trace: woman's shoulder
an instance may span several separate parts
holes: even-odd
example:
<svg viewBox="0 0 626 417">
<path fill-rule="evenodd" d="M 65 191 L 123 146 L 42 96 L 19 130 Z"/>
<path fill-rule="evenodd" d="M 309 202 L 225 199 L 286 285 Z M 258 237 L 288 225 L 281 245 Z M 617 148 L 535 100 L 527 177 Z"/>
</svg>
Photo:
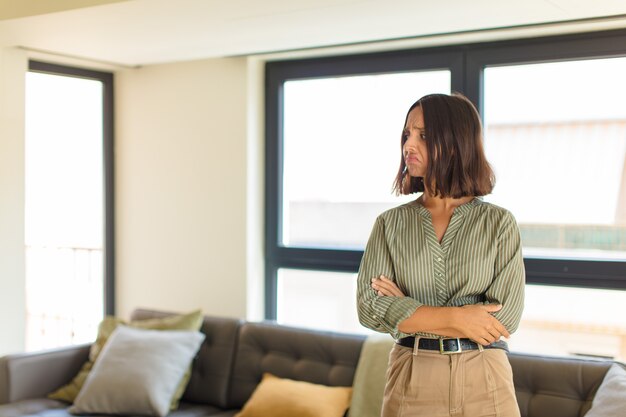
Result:
<svg viewBox="0 0 626 417">
<path fill-rule="evenodd" d="M 481 198 L 476 198 L 477 204 L 476 206 L 478 210 L 488 216 L 505 222 L 516 222 L 515 218 L 512 212 L 508 209 L 496 204 L 489 202 L 485 201 Z"/>
<path fill-rule="evenodd" d="M 379 214 L 378 218 L 384 221 L 391 221 L 395 219 L 399 219 L 416 212 L 415 207 L 416 204 L 414 200 L 410 202 L 401 204 L 401 205 L 388 209 Z"/>
</svg>

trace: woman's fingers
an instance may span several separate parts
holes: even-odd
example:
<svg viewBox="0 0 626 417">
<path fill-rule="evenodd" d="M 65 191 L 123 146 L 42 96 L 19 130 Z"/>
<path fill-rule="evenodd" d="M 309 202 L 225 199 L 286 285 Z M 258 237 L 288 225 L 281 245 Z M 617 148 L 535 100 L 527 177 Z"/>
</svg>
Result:
<svg viewBox="0 0 626 417">
<path fill-rule="evenodd" d="M 506 328 L 501 322 L 494 318 L 495 322 L 494 321 L 494 326 L 499 333 L 501 335 L 505 337 L 505 338 L 509 338 L 510 336 L 510 334 Z"/>
<path fill-rule="evenodd" d="M 487 346 L 492 343 L 484 337 L 478 337 L 475 339 L 471 339 L 473 340 L 477 343 L 484 346 Z"/>
<path fill-rule="evenodd" d="M 372 287 L 376 292 L 377 290 L 378 295 L 389 296 L 396 296 L 397 294 L 394 290 L 394 288 L 386 283 L 382 282 L 379 280 L 374 280 L 372 283 Z"/>
<path fill-rule="evenodd" d="M 403 297 L 404 295 L 394 282 L 387 278 L 382 275 L 377 278 L 372 278 L 372 288 L 376 291 L 378 295 L 391 296 Z"/>
<path fill-rule="evenodd" d="M 379 281 L 383 286 L 385 288 L 391 293 L 391 295 L 399 297 L 403 297 L 404 295 L 403 293 L 394 282 L 389 280 L 379 279 Z"/>
<path fill-rule="evenodd" d="M 485 329 L 488 334 L 493 338 L 492 343 L 499 340 L 503 336 L 507 338 L 511 336 L 505 327 L 505 326 L 496 319 L 492 317 L 491 324 L 486 325 Z"/>
<path fill-rule="evenodd" d="M 459 316 L 461 319 L 457 328 L 463 332 L 471 339 L 481 344 L 486 345 L 498 340 L 503 336 L 508 338 L 510 335 L 506 328 L 492 313 L 501 309 L 502 305 L 485 305 L 478 304 L 474 305 L 467 305 L 462 307 L 463 315 Z"/>
<path fill-rule="evenodd" d="M 492 339 L 490 343 L 500 339 L 501 335 L 501 333 L 494 327 L 488 327 L 486 330 Z"/>
<path fill-rule="evenodd" d="M 490 304 L 480 305 L 481 304 L 477 305 L 489 313 L 496 312 L 502 309 L 502 305 L 500 304 Z"/>
</svg>

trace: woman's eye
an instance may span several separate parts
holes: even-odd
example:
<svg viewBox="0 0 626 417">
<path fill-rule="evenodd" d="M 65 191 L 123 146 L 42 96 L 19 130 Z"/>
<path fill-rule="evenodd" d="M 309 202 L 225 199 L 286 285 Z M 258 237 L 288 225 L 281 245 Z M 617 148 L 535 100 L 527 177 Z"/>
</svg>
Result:
<svg viewBox="0 0 626 417">
<path fill-rule="evenodd" d="M 420 133 L 420 138 L 424 140 L 426 140 L 426 137 L 425 133 Z"/>
</svg>

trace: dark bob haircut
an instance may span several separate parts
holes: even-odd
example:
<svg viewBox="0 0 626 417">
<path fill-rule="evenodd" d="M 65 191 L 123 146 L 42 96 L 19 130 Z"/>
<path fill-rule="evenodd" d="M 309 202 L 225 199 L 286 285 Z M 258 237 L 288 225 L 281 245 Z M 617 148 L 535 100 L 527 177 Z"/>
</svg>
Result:
<svg viewBox="0 0 626 417">
<path fill-rule="evenodd" d="M 459 198 L 467 196 L 483 196 L 491 193 L 495 183 L 495 176 L 484 154 L 481 121 L 478 113 L 471 101 L 461 94 L 456 93 L 452 95 L 434 94 L 423 96 L 408 109 L 401 140 L 401 157 L 400 166 L 392 188 L 396 195 L 407 194 L 424 191 L 426 186 L 430 195 L 444 197 Z M 428 164 L 424 178 L 410 176 L 406 166 L 402 149 L 406 140 L 405 129 L 410 111 L 419 106 L 422 108 L 428 158 Z"/>
</svg>

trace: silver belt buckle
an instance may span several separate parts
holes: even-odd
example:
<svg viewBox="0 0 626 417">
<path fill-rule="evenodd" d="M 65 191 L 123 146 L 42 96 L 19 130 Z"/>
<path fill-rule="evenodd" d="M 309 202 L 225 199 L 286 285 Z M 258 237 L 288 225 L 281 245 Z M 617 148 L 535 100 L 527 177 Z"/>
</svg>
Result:
<svg viewBox="0 0 626 417">
<path fill-rule="evenodd" d="M 448 355 L 460 353 L 462 352 L 462 350 L 460 338 L 439 338 L 440 354 Z M 446 351 L 444 350 L 444 346 L 443 344 L 444 340 L 456 340 L 457 342 L 457 350 L 453 351 Z"/>
</svg>

